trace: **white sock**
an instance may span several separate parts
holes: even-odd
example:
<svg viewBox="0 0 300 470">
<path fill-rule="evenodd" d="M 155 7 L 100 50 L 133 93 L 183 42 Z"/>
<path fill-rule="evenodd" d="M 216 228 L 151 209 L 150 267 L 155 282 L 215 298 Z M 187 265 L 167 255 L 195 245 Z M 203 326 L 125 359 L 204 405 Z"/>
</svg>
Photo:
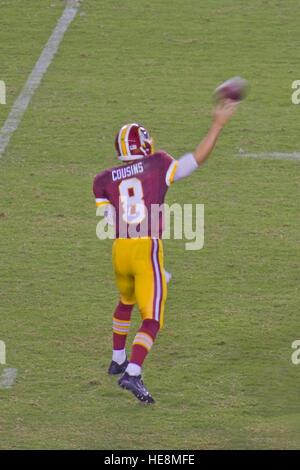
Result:
<svg viewBox="0 0 300 470">
<path fill-rule="evenodd" d="M 126 350 L 124 349 L 120 350 L 113 350 L 112 360 L 118 363 L 119 365 L 123 363 L 126 359 Z"/>
<path fill-rule="evenodd" d="M 130 375 L 132 375 L 137 376 L 141 374 L 141 366 L 138 365 L 134 363 L 129 363 L 126 369 L 126 372 Z"/>
</svg>

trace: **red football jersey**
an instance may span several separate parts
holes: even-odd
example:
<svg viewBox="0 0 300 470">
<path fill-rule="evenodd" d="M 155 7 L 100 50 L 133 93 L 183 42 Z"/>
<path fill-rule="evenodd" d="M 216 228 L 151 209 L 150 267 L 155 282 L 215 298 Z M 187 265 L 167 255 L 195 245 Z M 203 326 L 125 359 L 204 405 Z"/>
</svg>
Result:
<svg viewBox="0 0 300 470">
<path fill-rule="evenodd" d="M 114 208 L 115 214 L 116 238 L 135 238 L 145 236 L 149 236 L 153 238 L 161 238 L 163 227 L 163 205 L 166 192 L 173 179 L 177 166 L 177 161 L 165 152 L 160 151 L 149 156 L 136 160 L 129 164 L 116 167 L 106 170 L 101 173 L 95 178 L 93 188 L 97 207 L 106 204 L 111 204 Z"/>
</svg>

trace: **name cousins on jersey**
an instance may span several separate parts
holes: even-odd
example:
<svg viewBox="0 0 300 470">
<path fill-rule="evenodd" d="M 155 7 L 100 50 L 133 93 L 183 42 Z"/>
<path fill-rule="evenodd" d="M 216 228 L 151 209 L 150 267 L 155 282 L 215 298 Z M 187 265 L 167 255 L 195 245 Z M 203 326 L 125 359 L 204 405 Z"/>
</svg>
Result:
<svg viewBox="0 0 300 470">
<path fill-rule="evenodd" d="M 144 171 L 144 168 L 142 162 L 138 162 L 128 166 L 114 170 L 112 172 L 112 180 L 115 181 L 134 176 Z"/>
<path fill-rule="evenodd" d="M 132 198 L 123 197 L 119 199 L 118 222 L 118 238 L 136 238 L 148 236 L 152 238 L 159 238 L 162 230 L 161 239 L 174 239 L 187 240 L 185 247 L 186 250 L 199 250 L 203 248 L 204 244 L 204 204 L 187 204 L 181 205 L 177 203 L 171 205 L 165 204 L 151 204 L 151 211 L 150 218 L 146 206 L 134 200 L 134 212 L 131 214 L 133 203 Z M 116 209 L 111 205 L 97 207 L 96 212 L 96 216 L 103 216 L 96 226 L 96 235 L 100 240 L 116 238 Z M 148 228 L 149 220 L 151 221 L 149 231 Z"/>
</svg>

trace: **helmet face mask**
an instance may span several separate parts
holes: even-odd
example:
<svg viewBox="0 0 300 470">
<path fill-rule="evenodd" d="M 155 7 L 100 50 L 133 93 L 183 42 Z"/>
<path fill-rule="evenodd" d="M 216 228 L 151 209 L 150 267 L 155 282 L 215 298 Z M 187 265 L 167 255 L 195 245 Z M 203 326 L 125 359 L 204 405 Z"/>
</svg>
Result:
<svg viewBox="0 0 300 470">
<path fill-rule="evenodd" d="M 148 131 L 142 126 L 138 124 L 134 123 L 130 123 L 123 126 L 118 133 L 116 137 L 115 144 L 116 149 L 118 158 L 122 161 L 130 161 L 142 158 L 151 154 L 154 152 L 153 144 L 153 140 Z"/>
</svg>

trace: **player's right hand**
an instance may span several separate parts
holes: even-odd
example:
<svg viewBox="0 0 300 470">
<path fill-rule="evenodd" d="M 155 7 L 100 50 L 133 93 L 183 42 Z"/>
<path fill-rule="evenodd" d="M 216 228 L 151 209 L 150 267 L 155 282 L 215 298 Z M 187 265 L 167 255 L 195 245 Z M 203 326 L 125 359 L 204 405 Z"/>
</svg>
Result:
<svg viewBox="0 0 300 470">
<path fill-rule="evenodd" d="M 239 102 L 234 100 L 228 99 L 219 102 L 214 109 L 214 122 L 220 126 L 223 127 L 231 117 L 232 117 L 236 110 L 239 103 Z"/>
</svg>

